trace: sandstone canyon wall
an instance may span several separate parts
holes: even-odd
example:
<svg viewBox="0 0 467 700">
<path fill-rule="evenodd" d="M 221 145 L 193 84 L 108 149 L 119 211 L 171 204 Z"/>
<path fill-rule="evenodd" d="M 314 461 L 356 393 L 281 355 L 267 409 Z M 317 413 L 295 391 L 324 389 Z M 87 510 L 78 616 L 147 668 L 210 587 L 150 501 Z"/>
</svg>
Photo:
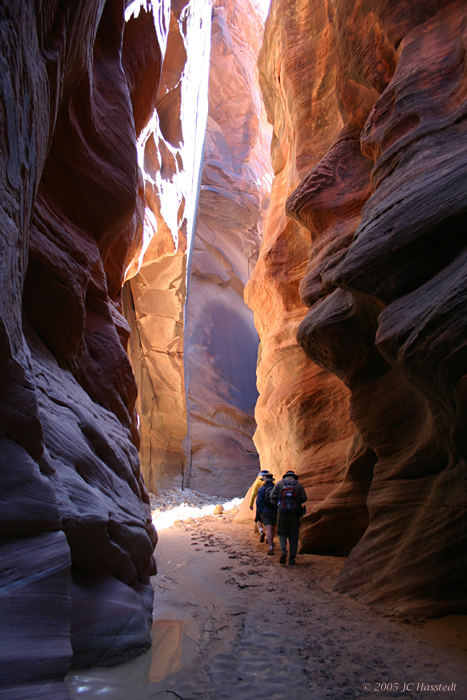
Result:
<svg viewBox="0 0 467 700">
<path fill-rule="evenodd" d="M 0 9 L 1 77 L 1 251 L 0 352 L 1 360 L 0 445 L 1 467 L 0 614 L 2 621 L 0 672 L 5 695 L 12 698 L 67 698 L 62 678 L 70 666 L 114 663 L 149 646 L 153 593 L 149 578 L 155 571 L 153 556 L 156 535 L 150 517 L 148 498 L 139 467 L 135 406 L 136 386 L 125 349 L 130 330 L 121 313 L 121 289 L 125 272 L 142 247 L 142 214 L 138 193 L 144 187 L 138 169 L 136 138 L 151 116 L 155 104 L 170 11 L 169 3 L 158 3 L 125 25 L 123 2 L 3 2 Z"/>
<path fill-rule="evenodd" d="M 257 257 L 262 233 L 262 220 L 270 185 L 269 147 L 270 129 L 266 122 L 258 82 L 257 59 L 262 39 L 263 21 L 256 3 L 248 1 L 216 0 L 213 5 L 208 117 L 197 226 L 190 263 L 189 292 L 186 305 L 185 362 L 188 405 L 187 462 L 187 485 L 213 495 L 238 496 L 247 490 L 258 468 L 258 456 L 252 440 L 256 397 L 256 363 L 258 339 L 251 312 L 243 301 L 243 291 Z"/>
<path fill-rule="evenodd" d="M 141 445 L 140 449 L 141 467 L 148 488 L 156 493 L 162 488 L 185 486 L 186 452 L 184 442 L 187 426 L 184 367 L 184 338 L 187 267 L 195 223 L 207 115 L 211 22 L 211 0 L 172 2 L 166 50 L 161 71 L 161 79 L 154 109 L 138 140 L 139 160 L 143 182 L 139 204 L 143 213 L 143 246 L 137 258 L 127 270 L 126 276 L 129 281 L 125 289 L 125 315 L 132 329 L 129 353 L 138 386 L 137 410 L 140 422 Z"/>
<path fill-rule="evenodd" d="M 302 1 L 273 0 L 260 62 L 264 99 L 274 128 L 272 153 L 275 172 L 271 208 L 258 264 L 247 291 L 256 316 L 262 344 L 256 442 L 262 459 L 280 471 L 292 461 L 309 493 L 310 505 L 303 527 L 302 549 L 311 552 L 351 552 L 337 582 L 337 590 L 399 611 L 435 614 L 466 610 L 466 379 L 466 265 L 464 235 L 466 212 L 466 137 L 465 2 Z M 301 358 L 293 337 L 299 321 L 298 340 L 312 362 Z"/>
</svg>

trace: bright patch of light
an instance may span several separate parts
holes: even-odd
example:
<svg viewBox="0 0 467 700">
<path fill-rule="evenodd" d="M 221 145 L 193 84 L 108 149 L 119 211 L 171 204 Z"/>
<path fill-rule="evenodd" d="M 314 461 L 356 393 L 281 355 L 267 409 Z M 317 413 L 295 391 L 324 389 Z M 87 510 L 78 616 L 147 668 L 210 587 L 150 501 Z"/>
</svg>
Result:
<svg viewBox="0 0 467 700">
<path fill-rule="evenodd" d="M 199 518 L 215 514 L 214 510 L 219 502 L 200 507 L 196 507 L 183 503 L 170 509 L 164 510 L 157 509 L 152 512 L 152 520 L 155 526 L 158 531 L 168 528 L 173 525 L 176 521 Z M 243 499 L 236 498 L 226 502 L 221 502 L 224 511 L 228 511 L 240 505 Z"/>
<path fill-rule="evenodd" d="M 187 179 L 186 188 L 187 192 L 185 214 L 187 221 L 187 248 L 190 254 L 194 232 L 202 165 L 203 151 L 208 113 L 208 93 L 211 44 L 211 21 L 212 5 L 211 0 L 197 0 L 196 4 L 186 6 L 180 18 L 180 23 L 186 27 L 186 37 L 185 41 L 188 58 L 185 68 L 182 86 L 181 117 L 184 141 L 184 149 L 183 160 Z"/>
<path fill-rule="evenodd" d="M 147 7 L 147 4 L 145 0 L 133 0 L 125 10 L 125 22 L 128 22 L 131 17 L 138 18 L 140 10 L 143 5 L 146 11 Z"/>
<path fill-rule="evenodd" d="M 260 11 L 261 15 L 263 21 L 265 21 L 267 17 L 269 11 L 270 5 L 271 0 L 256 0 L 256 3 Z"/>
</svg>

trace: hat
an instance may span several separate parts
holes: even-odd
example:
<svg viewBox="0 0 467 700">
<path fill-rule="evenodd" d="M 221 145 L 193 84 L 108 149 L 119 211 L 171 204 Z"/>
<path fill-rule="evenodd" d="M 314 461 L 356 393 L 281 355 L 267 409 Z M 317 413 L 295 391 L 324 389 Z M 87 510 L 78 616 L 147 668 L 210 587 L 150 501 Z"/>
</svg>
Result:
<svg viewBox="0 0 467 700">
<path fill-rule="evenodd" d="M 266 481 L 272 479 L 274 479 L 274 475 L 269 472 L 260 475 L 261 480 Z"/>
<path fill-rule="evenodd" d="M 264 469 L 259 471 L 259 476 L 260 476 L 264 475 L 268 473 L 268 470 L 266 469 Z"/>
<path fill-rule="evenodd" d="M 292 477 L 296 479 L 298 479 L 298 475 L 292 470 L 288 470 L 283 476 L 283 478 Z"/>
</svg>

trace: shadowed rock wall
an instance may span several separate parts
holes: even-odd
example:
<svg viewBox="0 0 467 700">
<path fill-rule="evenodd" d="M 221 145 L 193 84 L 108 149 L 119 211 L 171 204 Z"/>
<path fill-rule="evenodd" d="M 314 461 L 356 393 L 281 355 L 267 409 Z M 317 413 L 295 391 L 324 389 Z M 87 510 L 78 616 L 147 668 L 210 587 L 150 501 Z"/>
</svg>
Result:
<svg viewBox="0 0 467 700">
<path fill-rule="evenodd" d="M 275 189 L 286 179 L 286 209 L 291 219 L 266 239 L 259 261 L 286 255 L 280 243 L 286 231 L 307 231 L 309 252 L 300 257 L 300 296 L 309 311 L 300 310 L 299 342 L 313 362 L 308 372 L 331 372 L 341 397 L 325 428 L 354 441 L 351 450 L 329 477 L 338 485 L 306 518 L 302 544 L 304 551 L 346 551 L 356 542 L 337 582 L 337 590 L 402 611 L 436 614 L 466 610 L 466 476 L 465 453 L 466 264 L 464 239 L 466 196 L 465 2 L 448 2 L 335 2 L 287 3 L 273 0 L 262 58 L 263 87 L 275 133 L 273 153 L 276 171 Z M 322 441 L 297 465 L 313 502 L 321 480 L 319 468 L 309 468 L 322 450 Z M 311 433 L 324 414 L 311 388 L 302 425 Z M 295 160 L 296 174 L 287 178 L 281 162 Z M 264 261 L 253 275 L 252 290 L 266 266 Z M 296 272 L 296 260 L 289 254 L 285 269 Z M 277 326 L 288 317 L 277 309 L 273 315 Z M 288 445 L 291 433 L 283 431 L 282 444 Z M 264 429 L 264 421 L 258 412 L 259 431 Z M 307 135 L 300 129 L 308 119 Z M 290 412 L 286 400 L 281 410 Z"/>
<path fill-rule="evenodd" d="M 213 5 L 209 91 L 209 109 L 196 234 L 191 259 L 190 279 L 186 310 L 185 363 L 188 398 L 188 423 L 187 448 L 189 453 L 188 486 L 214 495 L 237 496 L 247 489 L 258 468 L 258 458 L 252 439 L 255 425 L 253 416 L 256 399 L 256 364 L 258 339 L 251 312 L 243 301 L 243 290 L 257 257 L 262 233 L 263 212 L 270 185 L 269 145 L 271 129 L 266 123 L 260 94 L 256 64 L 263 34 L 263 21 L 254 2 L 218 0 Z"/>
<path fill-rule="evenodd" d="M 136 205 L 139 182 L 135 129 L 141 129 L 150 114 L 160 73 L 164 13 L 141 12 L 137 30 L 124 38 L 124 5 L 120 2 L 5 2 L 0 10 L 1 110 L 0 345 L 1 371 L 0 430 L 0 489 L 2 494 L 0 556 L 2 640 L 0 658 L 1 682 L 10 698 L 66 698 L 62 680 L 71 662 L 78 666 L 113 663 L 144 650 L 150 643 L 152 592 L 149 577 L 156 570 L 152 554 L 156 540 L 146 491 L 139 468 L 135 406 L 136 386 L 125 350 L 130 330 L 121 313 L 120 293 L 125 270 L 141 245 L 141 212 Z"/>
</svg>

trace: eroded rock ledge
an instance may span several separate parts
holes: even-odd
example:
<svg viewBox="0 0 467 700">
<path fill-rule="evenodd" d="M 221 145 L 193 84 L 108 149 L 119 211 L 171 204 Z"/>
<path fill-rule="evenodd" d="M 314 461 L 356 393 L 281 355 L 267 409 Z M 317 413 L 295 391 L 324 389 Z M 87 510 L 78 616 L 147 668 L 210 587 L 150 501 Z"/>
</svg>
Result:
<svg viewBox="0 0 467 700">
<path fill-rule="evenodd" d="M 465 443 L 466 261 L 463 234 L 466 216 L 465 2 L 402 3 L 273 0 L 260 61 L 263 91 L 273 128 L 273 158 L 275 170 L 271 210 L 259 261 L 249 285 L 248 298 L 258 320 L 262 345 L 256 440 L 262 461 L 279 468 L 296 465 L 308 490 L 311 508 L 303 527 L 303 551 L 351 553 L 337 583 L 337 590 L 402 611 L 435 614 L 466 610 L 466 485 Z M 301 359 L 294 338 L 298 323 L 298 341 L 313 363 Z"/>
</svg>

